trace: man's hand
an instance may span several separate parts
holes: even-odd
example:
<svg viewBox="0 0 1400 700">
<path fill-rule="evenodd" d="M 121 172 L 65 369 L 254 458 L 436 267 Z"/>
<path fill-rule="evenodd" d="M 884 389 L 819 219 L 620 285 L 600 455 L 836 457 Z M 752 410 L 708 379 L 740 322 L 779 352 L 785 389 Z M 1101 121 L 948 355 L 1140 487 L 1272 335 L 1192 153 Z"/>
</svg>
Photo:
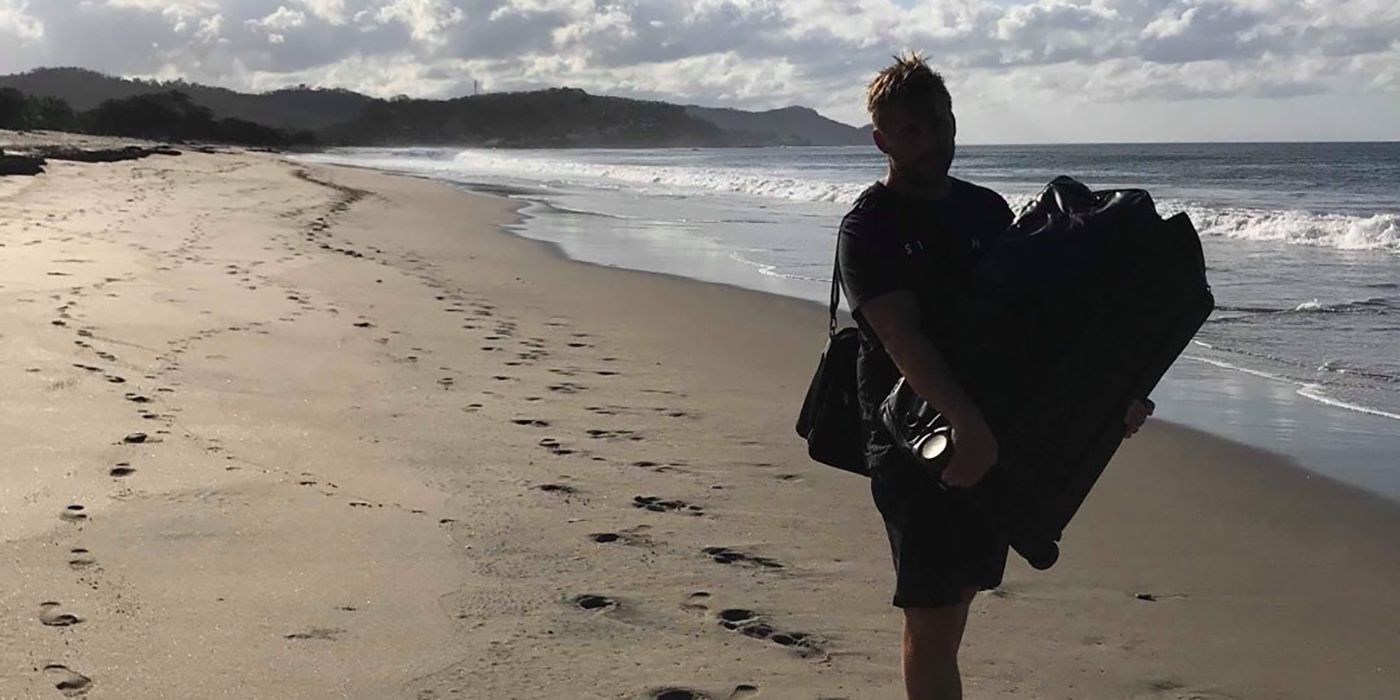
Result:
<svg viewBox="0 0 1400 700">
<path fill-rule="evenodd" d="M 1125 424 L 1125 439 L 1132 437 L 1142 426 L 1148 417 L 1155 413 L 1155 403 L 1148 399 L 1134 399 L 1127 409 L 1124 420 Z"/>
<path fill-rule="evenodd" d="M 970 487 L 976 485 L 996 463 L 998 456 L 997 440 L 980 413 L 975 412 L 968 416 L 952 420 L 953 453 L 949 463 L 941 475 L 942 482 L 947 486 L 960 487 Z"/>
</svg>

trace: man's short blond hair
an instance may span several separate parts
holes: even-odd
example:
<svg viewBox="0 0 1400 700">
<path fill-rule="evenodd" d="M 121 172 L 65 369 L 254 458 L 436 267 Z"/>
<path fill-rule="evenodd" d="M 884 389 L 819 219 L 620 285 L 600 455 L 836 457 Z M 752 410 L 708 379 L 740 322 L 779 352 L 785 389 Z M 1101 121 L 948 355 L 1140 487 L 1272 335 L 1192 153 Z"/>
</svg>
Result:
<svg viewBox="0 0 1400 700">
<path fill-rule="evenodd" d="M 880 128 L 882 113 L 891 105 L 917 106 L 932 101 L 945 100 L 951 105 L 951 98 L 941 74 L 930 69 L 922 55 L 917 50 L 894 56 L 895 62 L 879 72 L 869 84 L 866 93 L 866 107 L 876 128 Z"/>
</svg>

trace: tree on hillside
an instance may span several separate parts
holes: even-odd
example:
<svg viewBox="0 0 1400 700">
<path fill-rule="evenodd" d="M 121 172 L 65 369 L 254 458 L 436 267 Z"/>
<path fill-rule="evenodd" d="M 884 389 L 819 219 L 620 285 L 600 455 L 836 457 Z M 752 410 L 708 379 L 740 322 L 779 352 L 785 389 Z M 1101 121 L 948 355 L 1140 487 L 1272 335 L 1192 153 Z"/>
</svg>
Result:
<svg viewBox="0 0 1400 700">
<path fill-rule="evenodd" d="M 104 101 L 96 108 L 84 114 L 83 119 L 88 130 L 98 134 L 156 139 L 188 139 L 207 138 L 216 131 L 213 114 L 208 108 L 194 104 L 186 94 L 176 91 L 170 91 Z"/>
<path fill-rule="evenodd" d="M 30 106 L 28 98 L 18 90 L 11 88 L 1 88 L 0 93 L 0 128 L 23 130 L 31 128 L 29 124 L 30 120 Z"/>
<path fill-rule="evenodd" d="M 39 98 L 28 96 L 14 88 L 0 88 L 0 128 L 23 130 L 41 129 L 56 130 L 71 129 L 74 125 L 74 113 L 66 102 L 58 98 L 48 97 Z"/>
<path fill-rule="evenodd" d="M 64 131 L 71 130 L 76 127 L 76 116 L 74 111 L 66 101 L 56 97 L 33 98 L 35 116 L 37 117 L 37 128 L 58 131 Z"/>
<path fill-rule="evenodd" d="M 216 119 L 212 110 L 196 103 L 186 94 L 177 90 L 105 101 L 95 109 L 80 115 L 79 120 L 84 129 L 92 133 L 160 140 L 187 140 L 210 141 L 269 147 L 308 146 L 314 144 L 314 135 L 305 131 L 290 133 L 284 130 L 237 118 Z"/>
</svg>

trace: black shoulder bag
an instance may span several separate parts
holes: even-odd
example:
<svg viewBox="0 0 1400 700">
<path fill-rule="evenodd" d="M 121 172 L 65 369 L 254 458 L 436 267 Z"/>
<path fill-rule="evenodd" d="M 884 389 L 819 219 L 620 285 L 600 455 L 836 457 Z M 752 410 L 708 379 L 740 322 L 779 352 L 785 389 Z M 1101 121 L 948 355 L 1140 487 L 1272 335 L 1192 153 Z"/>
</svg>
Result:
<svg viewBox="0 0 1400 700">
<path fill-rule="evenodd" d="M 859 349 L 858 329 L 854 327 L 837 329 L 836 313 L 840 297 L 839 257 L 834 267 L 829 308 L 829 333 L 816 370 L 807 392 L 796 425 L 797 434 L 807 441 L 809 456 L 817 462 L 869 477 L 865 457 L 864 434 L 856 384 L 856 361 Z"/>
</svg>

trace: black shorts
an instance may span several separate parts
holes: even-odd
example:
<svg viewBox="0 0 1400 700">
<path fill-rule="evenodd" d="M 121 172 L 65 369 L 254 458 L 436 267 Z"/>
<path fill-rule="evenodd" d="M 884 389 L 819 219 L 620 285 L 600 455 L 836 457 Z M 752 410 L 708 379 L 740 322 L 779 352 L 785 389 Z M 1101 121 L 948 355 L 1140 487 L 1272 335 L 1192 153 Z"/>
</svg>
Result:
<svg viewBox="0 0 1400 700">
<path fill-rule="evenodd" d="M 920 466 L 893 446 L 871 446 L 866 458 L 872 472 L 871 491 L 889 536 L 896 577 L 893 605 L 902 608 L 939 607 L 959 603 L 969 588 L 988 590 L 1001 585 L 1009 547 L 996 498 L 997 488 L 990 478 L 970 489 L 941 489 Z"/>
</svg>

